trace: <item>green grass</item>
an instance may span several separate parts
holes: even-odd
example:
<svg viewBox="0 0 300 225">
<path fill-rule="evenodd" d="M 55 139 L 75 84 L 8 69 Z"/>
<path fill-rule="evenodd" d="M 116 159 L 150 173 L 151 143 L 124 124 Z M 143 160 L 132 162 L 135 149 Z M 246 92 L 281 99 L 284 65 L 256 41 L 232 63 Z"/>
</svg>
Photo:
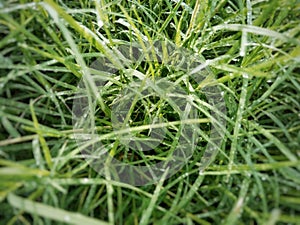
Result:
<svg viewBox="0 0 300 225">
<path fill-rule="evenodd" d="M 0 224 L 217 224 L 300 224 L 300 9 L 300 2 L 295 0 L 252 1 L 248 0 L 187 0 L 111 1 L 105 0 L 53 1 L 0 0 Z M 110 149 L 110 155 L 130 165 L 151 165 L 156 162 L 170 159 L 181 135 L 189 142 L 194 139 L 183 132 L 188 123 L 195 128 L 199 141 L 193 154 L 187 163 L 171 177 L 165 178 L 174 168 L 166 168 L 153 184 L 138 186 L 116 180 L 113 173 L 105 168 L 102 176 L 94 170 L 81 152 L 101 140 L 102 144 Z M 155 59 L 154 47 L 158 40 L 163 41 L 192 54 L 194 58 L 186 58 L 187 65 L 192 65 L 194 60 L 203 62 L 196 70 L 207 69 L 205 79 L 198 83 L 188 77 L 193 71 L 176 70 L 177 61 L 167 61 L 172 57 L 163 56 L 164 64 Z M 200 119 L 188 118 L 189 109 L 180 110 L 176 101 L 168 101 L 151 97 L 139 100 L 138 95 L 148 85 L 162 94 L 171 93 L 178 99 L 186 100 L 170 86 L 168 90 L 160 90 L 153 81 L 166 78 L 188 93 Z M 158 141 L 146 135 L 150 128 L 166 130 L 166 136 L 157 147 L 149 152 L 130 151 L 123 135 L 132 132 L 142 140 Z M 111 117 L 114 105 L 126 100 L 127 95 L 120 99 L 120 92 L 133 91 L 132 104 L 119 131 L 115 130 Z M 97 97 L 96 106 L 88 105 L 91 120 L 78 121 L 83 125 L 73 128 L 73 100 L 79 99 L 82 93 L 88 96 L 87 100 L 90 104 Z M 122 59 L 118 46 L 137 44 L 145 55 L 145 61 L 128 62 L 129 54 Z M 213 86 L 221 91 L 227 110 L 218 110 L 218 106 L 209 104 L 203 92 Z M 210 138 L 210 128 L 219 122 L 219 131 L 224 134 L 215 151 L 203 153 L 207 146 L 214 143 Z M 109 66 L 119 69 L 115 74 L 92 67 L 95 60 L 104 59 L 110 62 Z M 100 139 L 80 142 L 75 137 L 83 131 L 100 134 Z M 140 87 L 134 88 L 129 85 L 140 76 L 145 76 Z M 94 76 L 104 87 L 100 96 Z M 80 80 L 87 86 L 86 90 L 78 86 Z M 159 123 L 151 124 L 154 118 L 160 118 Z M 130 123 L 131 129 L 125 127 L 126 122 Z M 110 165 L 111 161 L 105 160 L 106 165 Z"/>
</svg>

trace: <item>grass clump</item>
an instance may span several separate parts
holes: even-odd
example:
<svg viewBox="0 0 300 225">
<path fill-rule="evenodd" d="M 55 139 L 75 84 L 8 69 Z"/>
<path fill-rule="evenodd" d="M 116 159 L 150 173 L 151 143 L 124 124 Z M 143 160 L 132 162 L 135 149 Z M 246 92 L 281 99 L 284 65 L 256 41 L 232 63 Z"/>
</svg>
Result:
<svg viewBox="0 0 300 225">
<path fill-rule="evenodd" d="M 300 84 L 299 66 L 300 52 L 299 2 L 282 0 L 262 1 L 239 0 L 203 1 L 194 0 L 180 1 L 104 1 L 23 1 L 0 1 L 0 202 L 0 224 L 299 224 L 300 202 L 299 188 L 300 178 L 300 124 L 299 120 Z M 76 135 L 84 130 L 99 135 L 103 146 L 109 147 L 111 156 L 130 165 L 148 166 L 169 160 L 180 139 L 192 142 L 194 136 L 198 136 L 197 146 L 188 161 L 172 176 L 166 179 L 171 167 L 162 171 L 154 184 L 140 186 L 112 179 L 115 175 L 103 167 L 102 175 L 93 169 L 84 155 L 94 143 L 76 141 Z M 180 61 L 169 61 L 165 54 L 157 59 L 157 41 L 171 43 L 174 49 L 184 49 L 191 57 L 182 64 L 186 71 L 175 69 Z M 154 82 L 159 78 L 166 78 L 192 98 L 191 103 L 199 120 L 190 119 L 188 108 L 180 109 L 180 104 L 188 100 L 170 85 L 166 88 L 156 89 L 160 96 L 155 96 L 151 91 L 143 92 L 145 87 L 157 88 L 158 84 Z M 217 110 L 219 106 L 210 104 L 203 91 L 215 86 L 220 92 L 227 109 Z M 117 131 L 111 116 L 113 110 L 122 111 L 114 103 L 128 101 L 127 96 L 133 102 L 128 109 L 129 113 L 119 114 L 123 119 Z M 212 152 L 204 150 L 212 143 L 211 130 L 214 120 L 224 135 Z M 81 126 L 74 128 L 74 114 L 84 111 L 85 107 L 92 111 L 89 118 L 78 122 Z M 195 68 L 206 71 L 201 83 L 189 78 Z M 129 60 L 132 55 L 126 52 L 137 50 L 148 60 Z M 148 136 L 151 128 L 165 131 L 165 139 L 159 140 L 160 135 Z M 82 93 L 88 96 L 75 111 L 73 103 Z M 186 126 L 178 121 L 183 120 L 197 128 L 196 132 L 184 131 Z M 172 93 L 179 101 L 164 101 L 159 97 Z M 127 140 L 129 131 L 134 132 L 139 141 L 133 144 Z M 130 46 L 122 55 L 119 51 L 121 45 Z M 140 81 L 139 87 L 131 87 L 130 83 Z M 84 90 L 79 84 L 81 80 L 88 89 Z M 151 148 L 141 153 L 137 148 Z M 135 91 L 132 96 L 126 95 L 127 91 Z M 144 93 L 146 98 L 138 98 L 139 93 Z M 98 85 L 103 85 L 100 96 Z M 126 130 L 129 123 L 133 130 Z M 96 105 L 91 105 L 96 96 Z M 129 146 L 136 148 L 133 152 Z"/>
</svg>

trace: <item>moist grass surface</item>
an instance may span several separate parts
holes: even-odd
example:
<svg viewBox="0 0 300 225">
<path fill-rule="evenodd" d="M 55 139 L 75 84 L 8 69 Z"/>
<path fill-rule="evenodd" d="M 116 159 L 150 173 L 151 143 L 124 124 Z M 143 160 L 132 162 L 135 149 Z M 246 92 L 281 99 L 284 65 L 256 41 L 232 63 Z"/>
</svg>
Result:
<svg viewBox="0 0 300 225">
<path fill-rule="evenodd" d="M 109 1 L 105 0 L 87 1 L 54 1 L 0 0 L 0 224 L 214 224 L 300 224 L 300 10 L 300 2 L 295 0 L 243 0 L 189 0 Z M 77 134 L 83 131 L 92 134 L 97 133 L 103 145 L 115 159 L 132 166 L 150 166 L 170 159 L 176 146 L 182 144 L 179 140 L 187 140 L 188 145 L 197 136 L 194 152 L 186 163 L 171 176 L 166 178 L 173 168 L 165 168 L 155 183 L 140 186 L 111 179 L 114 175 L 103 167 L 104 173 L 98 173 L 85 158 L 85 154 L 99 154 L 91 146 L 86 140 L 78 142 Z M 187 52 L 194 57 L 185 59 L 187 71 L 176 70 L 177 61 L 168 61 L 169 57 L 160 57 L 163 61 L 146 59 L 154 55 L 156 41 L 171 43 L 172 48 Z M 158 87 L 154 81 L 165 78 L 185 93 L 183 98 L 180 91 L 166 88 L 165 94 L 184 101 L 167 101 L 141 86 L 135 87 L 130 84 L 140 84 L 138 76 L 143 76 L 150 88 Z M 225 108 L 218 110 L 218 105 L 211 105 L 204 93 L 205 87 L 213 87 L 220 91 Z M 210 138 L 213 121 L 221 121 L 217 129 L 223 135 L 213 151 L 205 151 L 209 143 L 216 143 Z M 200 83 L 188 77 L 193 67 L 193 60 L 200 60 L 202 64 L 195 64 L 198 69 L 206 69 Z M 146 60 L 135 59 L 126 64 L 132 55 L 128 51 L 118 54 L 121 45 L 131 46 L 131 50 L 145 55 Z M 182 123 L 183 116 L 190 113 L 188 107 L 180 107 L 181 102 L 191 102 L 199 121 L 189 117 Z M 126 113 L 113 118 L 111 112 L 125 110 L 122 102 L 131 102 Z M 159 130 L 165 131 L 164 138 L 159 139 L 161 134 L 150 136 L 154 120 L 157 127 L 152 133 Z M 74 114 L 89 111 L 89 117 L 83 117 L 74 124 Z M 192 134 L 183 132 L 189 123 L 197 130 Z M 135 137 L 134 141 L 124 134 L 131 132 Z M 143 93 L 144 98 L 138 99 L 138 93 Z M 97 96 L 96 104 L 90 103 Z M 74 108 L 74 101 L 81 104 Z M 85 89 L 79 83 L 84 81 Z M 128 123 L 133 130 L 127 129 Z M 144 148 L 149 151 L 137 151 Z"/>
</svg>

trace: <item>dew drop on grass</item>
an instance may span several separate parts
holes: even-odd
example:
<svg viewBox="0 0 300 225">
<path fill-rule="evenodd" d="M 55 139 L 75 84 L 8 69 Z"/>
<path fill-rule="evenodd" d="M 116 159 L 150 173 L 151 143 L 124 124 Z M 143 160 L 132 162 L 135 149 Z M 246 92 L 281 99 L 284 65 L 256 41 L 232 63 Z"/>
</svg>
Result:
<svg viewBox="0 0 300 225">
<path fill-rule="evenodd" d="M 83 185 L 84 184 L 88 183 L 89 179 L 88 178 L 84 178 L 82 181 Z"/>
<path fill-rule="evenodd" d="M 249 79 L 249 75 L 245 73 L 244 72 L 242 76 L 244 76 L 242 77 L 247 79 L 248 77 Z"/>
<path fill-rule="evenodd" d="M 104 24 L 102 20 L 101 20 L 99 17 L 97 22 L 100 29 L 101 28 L 102 28 Z"/>
<path fill-rule="evenodd" d="M 238 209 L 242 208 L 244 201 L 244 197 L 243 199 L 242 197 L 238 199 L 236 206 Z"/>
<path fill-rule="evenodd" d="M 246 172 L 246 176 L 250 178 L 251 177 L 251 173 L 250 172 Z"/>
<path fill-rule="evenodd" d="M 65 217 L 64 215 L 64 221 L 69 222 L 70 220 L 70 216 L 66 215 Z"/>
<path fill-rule="evenodd" d="M 232 8 L 228 6 L 228 7 L 225 8 L 226 13 L 231 14 L 229 13 L 234 13 L 233 9 Z"/>
</svg>

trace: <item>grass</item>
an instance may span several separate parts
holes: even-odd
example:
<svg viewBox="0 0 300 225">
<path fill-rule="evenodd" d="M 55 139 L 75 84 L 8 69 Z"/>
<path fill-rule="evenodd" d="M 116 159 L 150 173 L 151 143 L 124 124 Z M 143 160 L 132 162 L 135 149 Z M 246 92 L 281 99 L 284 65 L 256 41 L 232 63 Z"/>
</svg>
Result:
<svg viewBox="0 0 300 225">
<path fill-rule="evenodd" d="M 0 1 L 0 224 L 259 224 L 300 224 L 300 146 L 300 25 L 300 2 L 295 0 L 249 1 L 212 0 L 112 1 L 101 0 L 91 1 L 16 0 Z M 149 168 L 160 161 L 165 165 L 162 171 L 149 171 L 160 176 L 152 180 L 150 175 L 143 178 L 150 184 L 138 186 L 133 182 L 121 182 L 127 171 L 117 174 L 108 169 L 114 162 L 114 158 L 129 165 Z M 95 154 L 107 147 L 109 156 L 100 161 L 107 166 L 100 172 L 95 170 L 100 165 L 85 157 L 85 153 L 93 154 L 92 147 L 98 148 Z M 179 159 L 184 154 L 192 155 L 181 167 L 167 163 L 175 154 Z M 210 102 L 206 94 L 214 90 L 221 91 L 220 101 Z M 129 53 L 136 45 L 145 60 L 134 58 Z M 74 114 L 81 114 L 88 109 L 88 116 L 74 121 Z M 113 114 L 126 111 L 121 122 Z M 169 55 L 171 49 L 177 52 L 182 58 Z M 154 132 L 163 132 L 165 138 L 161 139 Z M 84 139 L 83 133 L 98 139 Z M 138 171 L 132 171 L 136 178 L 142 174 Z M 150 148 L 150 151 L 137 151 L 144 148 Z M 136 137 L 135 142 L 130 142 L 130 137 Z M 199 73 L 205 73 L 202 78 L 197 77 Z M 216 135 L 211 129 L 217 126 Z M 99 95 L 99 84 L 103 86 Z M 185 146 L 195 146 L 193 153 L 191 148 Z M 165 84 L 160 79 L 168 79 Z M 131 105 L 121 105 L 129 101 Z"/>
</svg>

